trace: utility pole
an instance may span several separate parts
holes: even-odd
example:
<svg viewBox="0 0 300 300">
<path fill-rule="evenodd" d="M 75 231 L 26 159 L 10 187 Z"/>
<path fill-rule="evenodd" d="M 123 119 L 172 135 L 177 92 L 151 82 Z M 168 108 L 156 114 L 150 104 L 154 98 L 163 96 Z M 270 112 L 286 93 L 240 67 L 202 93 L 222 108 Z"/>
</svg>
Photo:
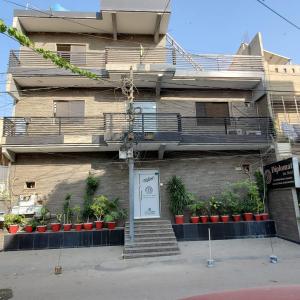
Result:
<svg viewBox="0 0 300 300">
<path fill-rule="evenodd" d="M 129 86 L 128 101 L 129 103 L 127 112 L 129 117 L 129 127 L 127 141 L 127 145 L 126 145 L 128 156 L 129 178 L 129 209 L 130 207 L 129 216 L 129 225 L 130 241 L 134 243 L 134 161 L 133 152 L 134 130 L 134 122 L 135 116 L 134 103 L 133 105 L 134 99 L 134 94 L 133 73 L 133 69 L 131 66 L 130 71 Z"/>
</svg>

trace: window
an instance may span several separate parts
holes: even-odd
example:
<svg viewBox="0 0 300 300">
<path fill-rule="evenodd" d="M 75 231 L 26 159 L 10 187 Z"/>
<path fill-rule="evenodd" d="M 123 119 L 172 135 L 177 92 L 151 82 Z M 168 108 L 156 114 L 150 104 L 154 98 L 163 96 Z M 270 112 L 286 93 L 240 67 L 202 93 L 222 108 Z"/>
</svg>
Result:
<svg viewBox="0 0 300 300">
<path fill-rule="evenodd" d="M 60 100 L 54 102 L 54 116 L 57 117 L 84 117 L 85 113 L 85 101 L 81 100 L 74 100 L 68 101 Z"/>
<path fill-rule="evenodd" d="M 71 58 L 71 45 L 69 44 L 57 44 L 57 51 L 59 56 L 60 56 L 69 62 L 70 62 Z"/>
<path fill-rule="evenodd" d="M 212 124 L 212 125 L 217 124 L 224 123 L 224 118 L 228 118 L 229 116 L 229 110 L 228 103 L 226 102 L 196 102 L 196 109 L 197 125 Z"/>
<path fill-rule="evenodd" d="M 26 189 L 35 189 L 36 184 L 35 181 L 26 181 L 25 186 Z"/>
<path fill-rule="evenodd" d="M 86 45 L 82 44 L 57 44 L 57 49 L 58 55 L 65 59 L 66 60 L 71 63 L 78 66 L 85 66 L 87 62 L 86 61 Z"/>
</svg>

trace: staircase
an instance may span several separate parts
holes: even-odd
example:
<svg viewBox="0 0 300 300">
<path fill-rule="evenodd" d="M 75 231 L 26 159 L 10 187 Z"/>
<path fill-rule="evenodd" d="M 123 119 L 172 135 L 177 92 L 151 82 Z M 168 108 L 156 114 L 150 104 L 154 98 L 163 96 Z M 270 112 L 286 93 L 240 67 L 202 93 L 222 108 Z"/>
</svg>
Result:
<svg viewBox="0 0 300 300">
<path fill-rule="evenodd" d="M 126 222 L 125 227 L 125 244 L 123 254 L 123 258 L 128 259 L 146 257 L 151 257 L 166 256 L 177 255 L 180 253 L 175 235 L 170 221 L 166 220 L 154 219 L 147 220 L 135 220 L 134 223 L 135 234 L 135 238 L 133 243 L 130 242 L 129 229 L 129 222 Z"/>
<path fill-rule="evenodd" d="M 171 35 L 167 34 L 166 35 L 167 42 L 172 46 L 173 50 L 174 49 L 189 63 L 191 64 L 196 71 L 202 71 L 202 68 L 200 64 L 193 59 L 192 55 L 191 55 L 185 51 L 183 47 L 178 44 Z"/>
</svg>

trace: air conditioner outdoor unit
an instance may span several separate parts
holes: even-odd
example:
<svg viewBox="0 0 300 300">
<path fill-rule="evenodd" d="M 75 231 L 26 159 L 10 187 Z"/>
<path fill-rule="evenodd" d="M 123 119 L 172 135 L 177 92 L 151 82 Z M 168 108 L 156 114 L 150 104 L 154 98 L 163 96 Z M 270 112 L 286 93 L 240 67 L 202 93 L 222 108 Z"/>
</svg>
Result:
<svg viewBox="0 0 300 300">
<path fill-rule="evenodd" d="M 243 135 L 243 130 L 241 129 L 228 129 L 227 132 L 228 135 Z"/>
<path fill-rule="evenodd" d="M 262 132 L 258 130 L 248 130 L 247 132 L 246 130 L 246 135 L 250 135 L 261 136 L 262 134 Z"/>
</svg>

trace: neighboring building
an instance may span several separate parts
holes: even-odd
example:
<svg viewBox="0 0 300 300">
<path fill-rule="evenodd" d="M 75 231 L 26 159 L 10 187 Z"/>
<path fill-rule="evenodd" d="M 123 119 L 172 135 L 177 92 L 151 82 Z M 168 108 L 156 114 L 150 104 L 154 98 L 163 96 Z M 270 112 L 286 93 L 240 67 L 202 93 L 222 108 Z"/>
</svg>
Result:
<svg viewBox="0 0 300 300">
<path fill-rule="evenodd" d="M 27 34 L 38 46 L 54 51 L 75 65 L 88 69 L 102 77 L 103 81 L 94 81 L 55 67 L 49 62 L 25 48 L 11 51 L 9 65 L 11 83 L 7 89 L 15 99 L 14 115 L 4 119 L 4 154 L 11 160 L 10 181 L 14 196 L 36 193 L 47 200 L 50 208 L 54 211 L 61 209 L 64 196 L 68 193 L 72 193 L 74 203 L 82 203 L 85 180 L 90 172 L 101 176 L 101 185 L 98 192 L 113 198 L 119 197 L 123 206 L 128 208 L 128 163 L 119 159 L 119 152 L 128 128 L 128 118 L 126 114 L 128 102 L 119 87 L 132 66 L 134 71 L 135 105 L 138 115 L 135 120 L 136 175 L 135 180 L 135 217 L 159 216 L 163 218 L 171 218 L 169 211 L 166 184 L 173 174 L 182 177 L 189 191 L 201 198 L 205 198 L 223 191 L 227 184 L 246 178 L 261 166 L 261 155 L 269 151 L 273 140 L 273 128 L 267 104 L 263 55 L 259 34 L 250 45 L 243 45 L 240 50 L 244 55 L 196 55 L 186 53 L 167 33 L 171 9 L 165 6 L 166 1 L 113 1 L 103 0 L 101 13 L 61 12 L 41 12 L 26 10 L 15 10 L 14 25 Z M 154 184 L 147 190 L 153 197 L 150 205 L 143 207 L 143 186 L 150 174 Z"/>
</svg>

